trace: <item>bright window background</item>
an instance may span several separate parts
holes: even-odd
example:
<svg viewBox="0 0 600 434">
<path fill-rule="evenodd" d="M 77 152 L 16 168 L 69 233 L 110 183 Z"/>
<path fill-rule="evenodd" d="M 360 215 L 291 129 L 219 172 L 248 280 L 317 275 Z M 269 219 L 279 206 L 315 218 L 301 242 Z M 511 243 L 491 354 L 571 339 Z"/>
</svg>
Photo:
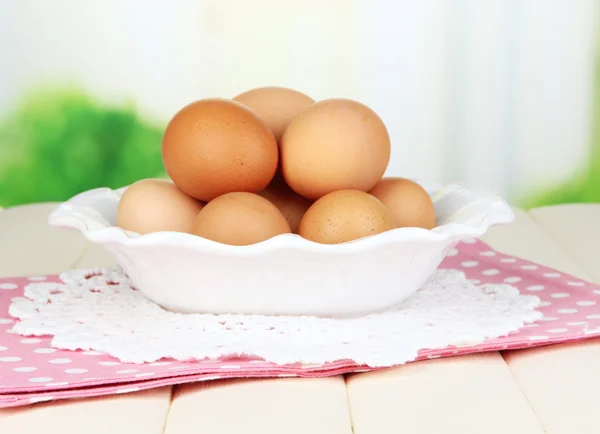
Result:
<svg viewBox="0 0 600 434">
<path fill-rule="evenodd" d="M 600 187 L 581 197 L 560 192 L 575 182 L 590 184 L 589 172 L 594 170 L 594 131 L 597 70 L 599 2 L 594 0 L 432 0 L 416 1 L 360 0 L 297 1 L 257 0 L 173 0 L 167 3 L 138 0 L 106 0 L 99 2 L 72 0 L 0 0 L 0 117 L 7 126 L 0 133 L 0 206 L 42 200 L 63 200 L 82 189 L 129 182 L 144 176 L 154 176 L 156 153 L 143 147 L 156 148 L 162 126 L 177 109 L 194 99 L 211 96 L 229 97 L 256 86 L 279 85 L 299 89 L 315 98 L 346 97 L 362 101 L 379 113 L 387 125 L 394 143 L 388 174 L 445 182 L 464 180 L 487 187 L 518 204 L 541 193 L 539 201 L 600 200 Z M 137 135 L 135 146 L 128 143 L 131 134 L 110 134 L 120 123 L 88 122 L 106 131 L 97 137 L 85 136 L 86 124 L 73 114 L 78 109 L 59 109 L 62 94 L 46 90 L 66 87 L 87 94 L 93 103 L 102 107 L 134 107 L 135 128 L 151 128 Z M 111 139 L 113 153 L 123 149 L 123 158 L 101 171 L 69 169 L 75 163 L 91 165 Z M 15 113 L 38 100 L 34 117 L 26 113 L 14 121 Z M 41 176 L 60 178 L 45 188 Z M 39 147 L 50 160 L 36 160 Z M 102 173 L 112 170 L 120 174 L 104 179 Z M 45 143 L 46 137 L 56 137 L 54 144 Z"/>
</svg>

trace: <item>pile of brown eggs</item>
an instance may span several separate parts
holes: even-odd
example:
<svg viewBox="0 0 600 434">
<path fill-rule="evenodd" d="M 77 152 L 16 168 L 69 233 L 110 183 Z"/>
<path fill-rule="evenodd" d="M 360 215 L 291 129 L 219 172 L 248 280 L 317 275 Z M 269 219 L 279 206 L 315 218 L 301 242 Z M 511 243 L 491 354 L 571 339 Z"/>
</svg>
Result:
<svg viewBox="0 0 600 434">
<path fill-rule="evenodd" d="M 375 112 L 361 103 L 346 99 L 329 99 L 316 102 L 305 94 L 287 88 L 265 87 L 248 91 L 230 99 L 205 99 L 196 101 L 182 108 L 167 125 L 162 142 L 162 156 L 165 169 L 171 180 L 149 179 L 135 182 L 124 193 L 117 209 L 117 227 L 142 234 L 164 231 L 184 232 L 229 245 L 249 245 L 286 233 L 294 233 L 318 243 L 333 244 L 346 242 L 401 227 L 434 228 L 436 221 L 434 206 L 427 192 L 417 184 L 405 178 L 382 178 L 390 159 L 391 145 L 387 128 Z"/>
</svg>

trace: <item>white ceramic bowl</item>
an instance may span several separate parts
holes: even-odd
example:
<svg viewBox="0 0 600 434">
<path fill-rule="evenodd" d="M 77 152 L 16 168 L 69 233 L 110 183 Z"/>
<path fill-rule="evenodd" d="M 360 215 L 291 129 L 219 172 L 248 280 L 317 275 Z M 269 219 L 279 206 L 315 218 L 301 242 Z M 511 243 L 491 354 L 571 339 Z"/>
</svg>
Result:
<svg viewBox="0 0 600 434">
<path fill-rule="evenodd" d="M 435 203 L 438 225 L 435 229 L 401 228 L 350 242 L 336 245 L 319 244 L 292 234 L 284 234 L 251 246 L 229 246 L 187 234 L 171 232 L 163 232 L 141 235 L 115 228 L 117 205 L 125 188 L 117 190 L 101 188 L 81 193 L 56 208 L 49 217 L 49 225 L 78 230 L 90 241 L 102 245 L 114 256 L 137 288 L 153 301 L 167 309 L 180 312 L 268 314 L 281 315 L 350 316 L 378 311 L 398 304 L 418 289 L 435 271 L 449 250 L 461 240 L 482 235 L 491 225 L 510 222 L 515 218 L 512 210 L 503 199 L 480 189 L 461 184 L 443 186 L 421 183 L 427 190 Z"/>
</svg>

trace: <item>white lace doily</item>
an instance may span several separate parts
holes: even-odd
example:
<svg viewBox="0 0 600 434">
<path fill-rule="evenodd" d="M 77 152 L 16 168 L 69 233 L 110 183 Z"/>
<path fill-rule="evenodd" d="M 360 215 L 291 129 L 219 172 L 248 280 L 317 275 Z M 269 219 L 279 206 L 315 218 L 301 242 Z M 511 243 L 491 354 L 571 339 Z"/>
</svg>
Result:
<svg viewBox="0 0 600 434">
<path fill-rule="evenodd" d="M 355 319 L 327 319 L 311 317 L 275 317 L 243 315 L 180 314 L 165 311 L 130 286 L 128 279 L 119 268 L 69 271 L 61 275 L 62 283 L 34 283 L 25 288 L 25 297 L 13 299 L 9 313 L 20 320 L 13 328 L 16 333 L 24 335 L 53 335 L 52 345 L 57 348 L 71 350 L 94 350 L 107 353 L 124 362 L 134 363 L 153 362 L 163 358 L 188 360 L 234 356 L 256 356 L 277 364 L 300 363 L 325 363 L 340 360 L 349 360 L 374 367 L 392 366 L 414 360 L 421 349 L 433 349 L 479 343 L 488 338 L 500 337 L 540 318 L 542 314 L 535 309 L 541 301 L 536 297 L 520 295 L 517 289 L 509 285 L 473 285 L 457 270 L 438 270 L 425 286 L 396 309 Z"/>
</svg>

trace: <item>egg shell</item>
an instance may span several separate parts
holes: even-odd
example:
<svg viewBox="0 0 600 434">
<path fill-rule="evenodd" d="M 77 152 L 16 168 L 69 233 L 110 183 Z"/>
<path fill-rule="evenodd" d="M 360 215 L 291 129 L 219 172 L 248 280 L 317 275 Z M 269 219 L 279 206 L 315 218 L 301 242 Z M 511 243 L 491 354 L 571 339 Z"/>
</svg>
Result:
<svg viewBox="0 0 600 434">
<path fill-rule="evenodd" d="M 274 179 L 268 187 L 259 194 L 268 200 L 276 206 L 286 219 L 293 233 L 297 233 L 298 226 L 302 217 L 308 208 L 311 206 L 312 202 L 299 195 L 289 188 L 280 176 L 276 175 Z"/>
<path fill-rule="evenodd" d="M 284 130 L 291 121 L 297 114 L 311 105 L 315 102 L 312 98 L 298 91 L 292 89 L 281 87 L 261 87 L 241 93 L 232 99 L 245 105 L 255 112 L 267 125 L 273 133 L 277 141 L 279 141 Z"/>
<path fill-rule="evenodd" d="M 118 204 L 116 225 L 125 230 L 143 234 L 165 231 L 170 231 L 190 233 L 197 215 L 203 207 L 203 203 L 185 194 L 171 181 L 160 179 L 145 179 L 133 183 L 124 191 Z"/>
<path fill-rule="evenodd" d="M 368 191 L 381 179 L 389 163 L 391 151 L 390 140 L 386 126 L 375 112 L 363 104 L 347 99 L 329 99 L 314 104 L 297 115 L 285 130 L 280 143 L 281 170 L 286 182 L 294 191 L 308 199 L 315 200 L 333 191 L 349 189 Z"/>
<path fill-rule="evenodd" d="M 433 229 L 436 225 L 436 216 L 434 204 L 430 196 L 422 186 L 411 180 L 398 177 L 383 178 L 369 193 L 379 199 L 391 212 L 398 227 L 417 227 L 427 229 Z"/>
<path fill-rule="evenodd" d="M 299 235 L 309 240 L 324 244 L 338 244 L 381 233 L 395 228 L 396 226 L 390 211 L 378 199 L 367 193 L 356 190 L 340 190 L 328 194 L 317 200 L 306 212 L 302 218 L 298 230 Z"/>
<path fill-rule="evenodd" d="M 291 232 L 288 222 L 278 209 L 268 200 L 256 194 L 244 192 L 232 192 L 220 196 L 208 203 L 196 217 L 192 232 L 196 235 L 207 239 L 225 244 L 239 246 L 249 245 L 261 242 L 278 235 Z"/>
<path fill-rule="evenodd" d="M 179 111 L 167 125 L 162 141 L 162 157 L 166 171 L 175 184 L 188 195 L 207 202 L 223 194 L 230 192 L 260 192 L 267 186 L 273 177 L 278 166 L 278 146 L 272 133 L 263 121 L 247 107 L 237 102 L 223 99 L 205 99 L 191 103 Z"/>
</svg>

